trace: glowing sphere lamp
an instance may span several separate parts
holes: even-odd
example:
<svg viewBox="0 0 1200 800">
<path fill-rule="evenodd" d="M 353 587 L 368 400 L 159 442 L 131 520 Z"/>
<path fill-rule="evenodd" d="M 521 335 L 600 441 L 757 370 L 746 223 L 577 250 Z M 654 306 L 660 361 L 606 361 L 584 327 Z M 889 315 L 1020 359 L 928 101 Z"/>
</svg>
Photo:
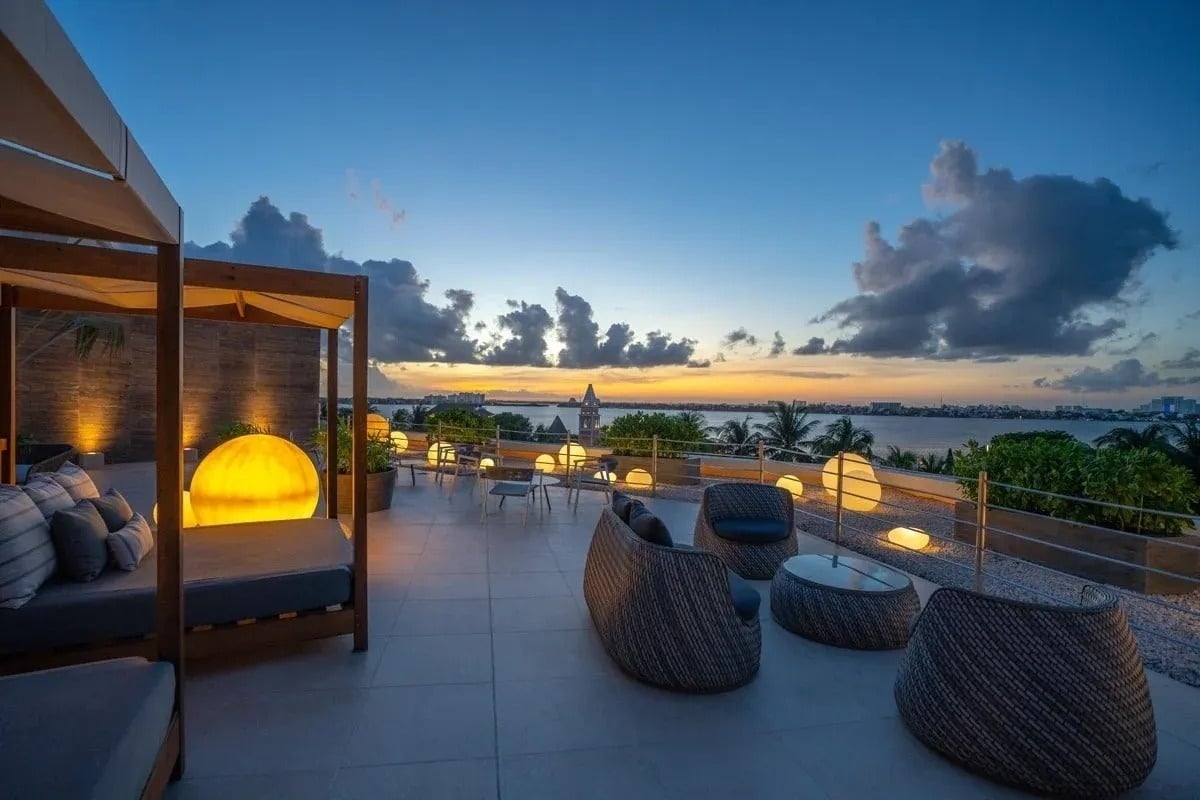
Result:
<svg viewBox="0 0 1200 800">
<path fill-rule="evenodd" d="M 802 497 L 803 491 L 803 483 L 797 476 L 790 475 L 784 475 L 778 478 L 775 484 L 778 487 L 786 489 L 794 498 Z"/>
<path fill-rule="evenodd" d="M 826 462 L 822 474 L 822 484 L 828 493 L 835 496 L 837 491 L 838 457 L 834 456 Z M 855 469 L 865 469 L 873 475 L 873 470 L 868 460 L 862 456 L 854 453 L 844 453 L 844 475 Z"/>
<path fill-rule="evenodd" d="M 403 431 L 392 431 L 389 437 L 392 448 L 395 452 L 404 452 L 408 446 L 408 437 Z"/>
<path fill-rule="evenodd" d="M 919 528 L 903 527 L 897 527 L 890 530 L 887 535 L 888 541 L 901 547 L 912 550 L 922 550 L 931 542 L 928 534 Z"/>
<path fill-rule="evenodd" d="M 629 471 L 626 476 L 625 482 L 628 486 L 635 487 L 650 488 L 653 484 L 653 480 L 651 474 L 645 470 L 640 468 L 636 468 Z"/>
<path fill-rule="evenodd" d="M 547 454 L 540 454 L 535 461 L 535 468 L 540 472 L 546 473 L 555 471 L 556 466 L 556 461 L 553 455 Z"/>
<path fill-rule="evenodd" d="M 843 477 L 843 485 L 842 502 L 845 509 L 858 512 L 868 512 L 874 510 L 880 501 L 882 492 L 881 487 L 872 470 L 865 468 L 863 469 L 848 469 Z"/>
<path fill-rule="evenodd" d="M 611 484 L 617 480 L 617 476 L 615 473 L 605 470 L 594 472 L 593 479 L 603 481 Z"/>
<path fill-rule="evenodd" d="M 439 462 L 439 449 L 441 452 L 441 459 L 440 463 L 445 464 L 454 463 L 456 460 L 456 455 L 455 446 L 451 443 L 444 443 L 435 443 L 430 446 L 427 452 L 427 460 L 430 465 L 437 465 Z"/>
<path fill-rule="evenodd" d="M 270 434 L 251 434 L 232 439 L 218 446 L 203 459 L 197 467 L 191 482 L 191 500 L 197 523 L 204 526 L 233 523 L 310 518 L 316 509 L 319 493 L 318 475 L 312 461 L 305 452 L 288 440 Z"/>
<path fill-rule="evenodd" d="M 185 490 L 182 496 L 183 528 L 189 528 L 197 526 L 196 516 L 192 505 L 190 492 Z M 158 504 L 156 503 L 152 510 L 152 518 L 157 525 L 158 520 L 157 516 Z"/>
<path fill-rule="evenodd" d="M 390 424 L 386 418 L 379 414 L 373 413 L 369 413 L 366 420 L 367 434 L 369 438 L 385 440 L 389 438 L 390 430 Z"/>
<path fill-rule="evenodd" d="M 492 467 L 495 466 L 495 462 L 493 458 L 489 457 L 484 457 L 479 461 L 479 466 L 482 468 Z"/>
<path fill-rule="evenodd" d="M 587 456 L 586 450 L 583 446 L 576 442 L 572 442 L 563 446 L 560 450 L 558 456 L 559 463 L 565 466 L 569 464 L 573 466 L 585 460 Z"/>
</svg>

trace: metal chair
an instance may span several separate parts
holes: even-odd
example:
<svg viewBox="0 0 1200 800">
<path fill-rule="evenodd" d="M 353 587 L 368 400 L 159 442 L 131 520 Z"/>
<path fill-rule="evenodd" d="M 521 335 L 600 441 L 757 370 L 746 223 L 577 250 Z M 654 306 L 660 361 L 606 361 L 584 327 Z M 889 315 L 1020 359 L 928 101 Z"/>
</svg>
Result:
<svg viewBox="0 0 1200 800">
<path fill-rule="evenodd" d="M 611 503 L 613 486 L 616 481 L 617 458 L 611 454 L 597 457 L 574 460 L 568 463 L 566 476 L 567 500 L 571 504 L 571 494 L 574 490 L 575 497 L 573 508 L 577 509 L 581 491 L 585 487 L 598 488 L 604 492 L 607 501 Z"/>
<path fill-rule="evenodd" d="M 491 495 L 501 497 L 499 507 L 503 506 L 504 500 L 510 497 L 522 497 L 526 499 L 523 520 L 523 525 L 527 524 L 529 508 L 533 501 L 536 493 L 536 470 L 532 467 L 512 467 L 491 466 L 480 469 L 482 491 L 481 522 L 486 521 L 488 500 Z"/>
</svg>

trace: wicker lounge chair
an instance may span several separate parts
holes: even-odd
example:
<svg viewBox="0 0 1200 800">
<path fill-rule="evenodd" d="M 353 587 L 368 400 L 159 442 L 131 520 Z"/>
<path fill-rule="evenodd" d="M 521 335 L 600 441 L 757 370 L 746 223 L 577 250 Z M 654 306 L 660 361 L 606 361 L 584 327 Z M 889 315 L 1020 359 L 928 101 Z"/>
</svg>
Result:
<svg viewBox="0 0 1200 800">
<path fill-rule="evenodd" d="M 1155 723 L 1145 672 L 1126 618 L 1112 593 L 1087 586 L 1080 606 L 1060 606 L 1014 601 L 946 587 L 935 592 L 917 620 L 895 684 L 895 697 L 902 718 L 919 740 L 950 759 L 988 778 L 1041 794 L 1083 798 L 1110 797 L 1141 785 L 1155 764 L 1157 752 Z"/>
<path fill-rule="evenodd" d="M 794 509 L 791 496 L 787 490 L 774 486 L 746 483 L 719 483 L 706 487 L 695 526 L 694 545 L 716 553 L 736 573 L 747 579 L 771 580 L 781 562 L 798 552 L 794 523 Z"/>
<path fill-rule="evenodd" d="M 589 611 L 606 650 L 621 668 L 639 680 L 668 689 L 697 693 L 722 691 L 738 687 L 752 679 L 760 666 L 761 630 L 756 605 L 752 613 L 740 615 L 735 608 L 732 583 L 721 560 L 709 552 L 686 546 L 667 547 L 653 544 L 639 537 L 607 506 L 601 512 L 589 550 L 584 575 L 584 593 Z"/>
</svg>

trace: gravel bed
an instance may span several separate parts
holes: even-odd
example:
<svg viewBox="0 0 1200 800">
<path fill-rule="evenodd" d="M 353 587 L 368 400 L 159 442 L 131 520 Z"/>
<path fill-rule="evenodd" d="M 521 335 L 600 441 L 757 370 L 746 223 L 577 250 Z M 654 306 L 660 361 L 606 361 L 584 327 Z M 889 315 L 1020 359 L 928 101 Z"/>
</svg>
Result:
<svg viewBox="0 0 1200 800">
<path fill-rule="evenodd" d="M 884 487 L 881 504 L 871 513 L 843 512 L 843 546 L 943 586 L 974 588 L 974 547 L 953 541 L 954 509 L 948 503 L 916 497 Z M 1130 619 L 1146 667 L 1193 686 L 1200 686 L 1200 590 L 1184 595 L 1144 595 L 1127 590 L 1118 590 L 1121 604 Z M 985 591 L 999 596 L 1043 602 L 1053 599 L 1066 603 L 1078 603 L 1083 586 L 1098 583 L 1070 576 L 988 551 L 984 557 Z M 821 487 L 805 484 L 805 495 L 796 501 L 797 527 L 811 534 L 833 542 L 835 535 L 835 505 Z M 931 543 L 919 553 L 886 542 L 886 531 L 901 525 L 918 527 L 933 537 Z M 704 487 L 659 486 L 657 497 L 698 502 Z M 1154 602 L 1161 601 L 1174 607 L 1165 607 Z"/>
</svg>

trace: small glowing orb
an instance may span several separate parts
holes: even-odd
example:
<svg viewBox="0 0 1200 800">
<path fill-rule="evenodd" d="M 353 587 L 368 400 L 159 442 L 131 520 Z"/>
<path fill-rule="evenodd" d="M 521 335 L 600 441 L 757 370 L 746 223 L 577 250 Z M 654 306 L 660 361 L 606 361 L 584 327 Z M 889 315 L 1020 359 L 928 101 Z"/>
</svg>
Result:
<svg viewBox="0 0 1200 800">
<path fill-rule="evenodd" d="M 390 431 L 390 424 L 386 418 L 381 415 L 374 413 L 367 414 L 366 425 L 368 438 L 379 439 L 388 439 Z"/>
<path fill-rule="evenodd" d="M 439 464 L 439 449 L 441 452 L 440 464 L 445 464 L 454 463 L 456 460 L 456 453 L 454 445 L 450 443 L 435 443 L 429 446 L 427 453 L 427 460 L 429 464 L 434 465 Z"/>
<path fill-rule="evenodd" d="M 822 483 L 827 492 L 831 495 L 837 495 L 838 456 L 834 456 L 826 462 L 822 474 Z M 859 469 L 865 469 L 873 474 L 873 470 L 868 460 L 856 453 L 845 453 L 843 470 L 846 475 L 852 470 Z"/>
<path fill-rule="evenodd" d="M 653 478 L 649 472 L 640 468 L 635 468 L 628 472 L 625 478 L 625 482 L 628 486 L 635 487 L 651 487 L 653 484 Z"/>
<path fill-rule="evenodd" d="M 868 512 L 874 510 L 881 498 L 881 486 L 875 476 L 873 470 L 868 469 L 848 469 L 843 477 L 842 485 L 843 489 L 842 498 L 843 507 L 848 510 L 859 512 Z"/>
<path fill-rule="evenodd" d="M 484 457 L 480 460 L 479 465 L 481 468 L 485 468 L 495 466 L 495 462 L 493 458 L 489 457 Z"/>
<path fill-rule="evenodd" d="M 604 470 L 594 472 L 593 479 L 603 481 L 609 483 L 614 483 L 617 479 L 617 475 L 612 472 Z"/>
<path fill-rule="evenodd" d="M 554 471 L 556 467 L 556 462 L 554 456 L 547 454 L 540 454 L 535 461 L 535 468 L 539 471 L 545 473 Z"/>
<path fill-rule="evenodd" d="M 191 484 L 191 499 L 197 523 L 203 525 L 310 518 L 314 512 L 319 498 L 319 481 L 313 462 L 301 449 L 288 440 L 270 434 L 251 434 L 232 439 L 218 446 L 197 465 Z"/>
<path fill-rule="evenodd" d="M 572 442 L 560 448 L 558 456 L 559 463 L 565 466 L 569 463 L 573 466 L 586 459 L 587 454 L 585 448 L 577 442 Z"/>
<path fill-rule="evenodd" d="M 786 489 L 794 498 L 802 497 L 803 491 L 803 483 L 797 476 L 790 475 L 784 475 L 778 478 L 775 484 L 778 487 Z"/>
<path fill-rule="evenodd" d="M 196 516 L 192 505 L 190 492 L 185 490 L 182 496 L 182 508 L 183 528 L 189 528 L 197 526 Z M 152 510 L 152 517 L 156 525 L 158 521 L 157 513 L 158 504 L 156 503 Z"/>
<path fill-rule="evenodd" d="M 887 535 L 889 542 L 908 549 L 917 550 L 925 548 L 931 542 L 928 534 L 919 528 L 903 527 L 897 527 L 890 530 Z"/>
<path fill-rule="evenodd" d="M 392 448 L 395 452 L 404 452 L 408 446 L 408 437 L 403 431 L 394 431 L 390 433 L 390 440 Z"/>
</svg>

